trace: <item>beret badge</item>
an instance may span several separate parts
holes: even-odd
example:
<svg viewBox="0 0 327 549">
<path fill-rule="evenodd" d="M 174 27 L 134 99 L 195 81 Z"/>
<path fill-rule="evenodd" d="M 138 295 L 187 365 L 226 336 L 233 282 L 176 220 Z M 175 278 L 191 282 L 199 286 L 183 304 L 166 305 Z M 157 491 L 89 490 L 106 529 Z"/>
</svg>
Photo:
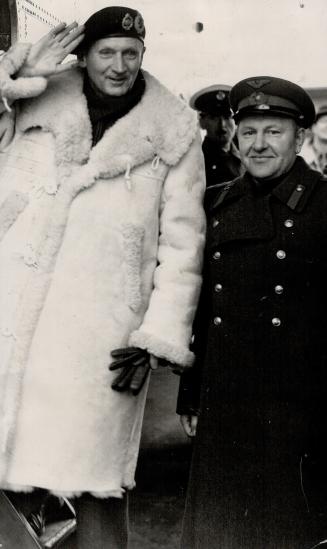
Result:
<svg viewBox="0 0 327 549">
<path fill-rule="evenodd" d="M 134 26 L 137 32 L 140 34 L 144 31 L 144 21 L 140 13 L 138 13 L 135 18 L 134 22 Z"/>
<path fill-rule="evenodd" d="M 122 28 L 127 31 L 129 31 L 133 26 L 133 17 L 128 13 L 126 13 L 122 21 Z"/>
</svg>

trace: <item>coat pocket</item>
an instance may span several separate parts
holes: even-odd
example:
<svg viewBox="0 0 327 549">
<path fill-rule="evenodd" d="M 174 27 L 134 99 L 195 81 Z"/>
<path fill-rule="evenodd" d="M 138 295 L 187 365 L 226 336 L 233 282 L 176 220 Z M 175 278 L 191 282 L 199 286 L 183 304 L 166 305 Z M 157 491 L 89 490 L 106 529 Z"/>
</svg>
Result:
<svg viewBox="0 0 327 549">
<path fill-rule="evenodd" d="M 143 245 L 145 230 L 142 226 L 130 223 L 127 223 L 122 226 L 124 263 L 125 269 L 125 298 L 128 305 L 135 313 L 139 311 L 142 304 L 141 285 L 141 266 Z"/>
</svg>

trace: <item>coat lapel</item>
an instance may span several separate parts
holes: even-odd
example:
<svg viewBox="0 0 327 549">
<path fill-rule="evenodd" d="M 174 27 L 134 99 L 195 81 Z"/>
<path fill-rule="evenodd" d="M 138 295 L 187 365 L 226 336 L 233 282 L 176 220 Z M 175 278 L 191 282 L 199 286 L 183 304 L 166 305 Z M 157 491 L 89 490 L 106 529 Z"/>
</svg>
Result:
<svg viewBox="0 0 327 549">
<path fill-rule="evenodd" d="M 257 196 L 253 193 L 249 177 L 245 176 L 238 179 L 227 194 L 223 202 L 211 210 L 209 218 L 209 235 L 214 245 L 237 240 L 244 240 L 255 239 L 266 240 L 272 238 L 275 232 L 272 216 L 269 196 Z"/>
<path fill-rule="evenodd" d="M 198 128 L 196 114 L 183 102 L 176 97 L 147 72 L 143 70 L 146 83 L 146 90 L 140 102 L 125 116 L 120 119 L 107 131 L 97 145 L 91 149 L 92 133 L 86 100 L 82 92 L 83 76 L 80 70 L 73 70 L 68 74 L 52 78 L 45 93 L 38 97 L 23 103 L 18 120 L 18 129 L 23 132 L 32 127 L 40 127 L 51 132 L 55 138 L 57 164 L 69 166 L 86 166 L 87 171 L 95 179 L 101 177 L 114 177 L 129 169 L 140 165 L 158 156 L 169 166 L 177 164 L 182 157 L 186 153 L 195 137 Z"/>
</svg>

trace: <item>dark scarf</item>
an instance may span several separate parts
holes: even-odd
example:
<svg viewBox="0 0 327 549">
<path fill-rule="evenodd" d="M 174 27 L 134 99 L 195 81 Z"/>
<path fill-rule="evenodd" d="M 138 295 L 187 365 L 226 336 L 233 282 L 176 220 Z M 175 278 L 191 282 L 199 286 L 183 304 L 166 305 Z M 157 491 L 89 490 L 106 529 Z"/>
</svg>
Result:
<svg viewBox="0 0 327 549">
<path fill-rule="evenodd" d="M 139 71 L 133 86 L 124 96 L 107 96 L 96 90 L 86 73 L 85 76 L 83 90 L 87 100 L 88 109 L 92 127 L 92 146 L 94 146 L 102 137 L 106 129 L 110 128 L 117 120 L 127 114 L 140 100 L 145 90 L 145 80 L 141 71 Z"/>
</svg>

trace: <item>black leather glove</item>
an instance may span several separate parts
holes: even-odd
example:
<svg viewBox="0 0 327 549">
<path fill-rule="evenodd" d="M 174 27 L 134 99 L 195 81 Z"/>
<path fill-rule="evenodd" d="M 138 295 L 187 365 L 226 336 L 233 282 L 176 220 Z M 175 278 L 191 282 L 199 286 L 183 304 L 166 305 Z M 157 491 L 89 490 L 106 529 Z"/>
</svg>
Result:
<svg viewBox="0 0 327 549">
<path fill-rule="evenodd" d="M 146 380 L 150 367 L 150 356 L 147 351 L 136 347 L 128 347 L 112 350 L 111 355 L 114 360 L 108 368 L 112 371 L 119 369 L 121 370 L 114 381 L 113 381 L 111 386 L 114 390 L 122 392 L 130 390 L 133 395 L 137 395 L 141 390 Z"/>
</svg>

